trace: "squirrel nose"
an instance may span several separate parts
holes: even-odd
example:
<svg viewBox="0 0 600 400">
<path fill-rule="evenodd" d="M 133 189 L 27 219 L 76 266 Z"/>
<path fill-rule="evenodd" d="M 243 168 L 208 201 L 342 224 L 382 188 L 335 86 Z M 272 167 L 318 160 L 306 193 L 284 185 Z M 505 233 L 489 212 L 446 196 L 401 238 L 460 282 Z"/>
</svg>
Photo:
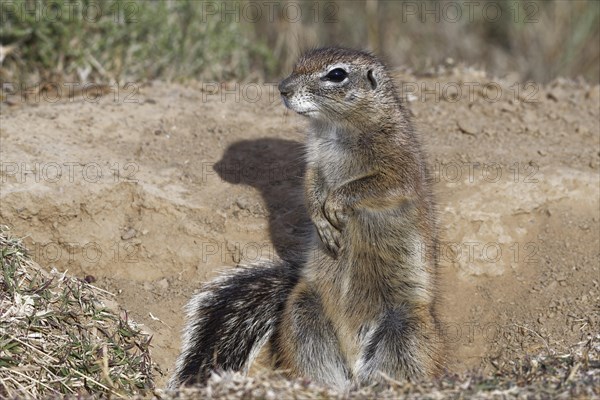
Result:
<svg viewBox="0 0 600 400">
<path fill-rule="evenodd" d="M 287 97 L 289 97 L 293 92 L 292 83 L 289 78 L 285 78 L 278 86 L 278 88 L 282 96 Z"/>
</svg>

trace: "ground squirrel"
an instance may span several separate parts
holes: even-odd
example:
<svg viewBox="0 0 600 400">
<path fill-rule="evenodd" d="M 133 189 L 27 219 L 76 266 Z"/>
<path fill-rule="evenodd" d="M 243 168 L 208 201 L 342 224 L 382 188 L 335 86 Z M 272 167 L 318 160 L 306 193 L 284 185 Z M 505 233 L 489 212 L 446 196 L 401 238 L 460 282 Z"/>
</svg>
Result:
<svg viewBox="0 0 600 400">
<path fill-rule="evenodd" d="M 268 343 L 273 367 L 338 388 L 377 381 L 386 376 L 396 379 L 427 377 L 436 374 L 440 365 L 440 346 L 435 310 L 436 296 L 437 240 L 434 203 L 422 147 L 410 121 L 409 112 L 403 107 L 392 80 L 383 64 L 370 53 L 340 48 L 325 48 L 310 51 L 299 59 L 291 75 L 280 83 L 279 88 L 286 107 L 310 119 L 311 128 L 307 136 L 305 191 L 306 205 L 315 229 L 305 255 L 296 263 L 281 262 L 242 268 L 207 284 L 190 302 L 183 346 L 170 387 L 206 381 L 212 370 L 246 370 L 261 347 Z"/>
</svg>

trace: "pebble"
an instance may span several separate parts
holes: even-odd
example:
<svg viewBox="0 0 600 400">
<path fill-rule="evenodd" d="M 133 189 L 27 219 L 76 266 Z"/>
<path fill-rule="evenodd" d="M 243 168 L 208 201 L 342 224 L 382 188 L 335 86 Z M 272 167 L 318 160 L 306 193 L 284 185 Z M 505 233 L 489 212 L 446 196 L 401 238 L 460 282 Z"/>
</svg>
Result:
<svg viewBox="0 0 600 400">
<path fill-rule="evenodd" d="M 122 240 L 128 240 L 135 237 L 137 233 L 137 231 L 133 228 L 129 228 L 121 237 Z"/>
<path fill-rule="evenodd" d="M 157 282 L 156 281 L 156 286 L 164 291 L 165 290 L 167 290 L 169 286 L 169 283 L 167 279 L 165 278 L 164 278 Z"/>
<path fill-rule="evenodd" d="M 243 197 L 236 200 L 236 204 L 240 209 L 250 211 L 251 209 L 251 203 L 248 198 Z"/>
<path fill-rule="evenodd" d="M 461 120 L 462 121 L 457 121 L 457 124 L 459 129 L 462 133 L 471 135 L 475 136 L 479 131 L 477 127 L 471 123 L 467 121 Z"/>
</svg>

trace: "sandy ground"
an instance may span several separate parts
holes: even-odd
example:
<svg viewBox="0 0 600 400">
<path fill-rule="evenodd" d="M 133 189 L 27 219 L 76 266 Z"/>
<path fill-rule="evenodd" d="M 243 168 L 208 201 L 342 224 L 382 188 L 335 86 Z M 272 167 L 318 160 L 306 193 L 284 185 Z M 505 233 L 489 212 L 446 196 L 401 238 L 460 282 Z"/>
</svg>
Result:
<svg viewBox="0 0 600 400">
<path fill-rule="evenodd" d="M 55 102 L 56 93 L 22 102 L 17 94 L 3 104 L 0 118 L 1 164 L 0 223 L 11 226 L 14 234 L 23 236 L 38 263 L 73 274 L 115 294 L 117 302 L 153 334 L 153 356 L 164 374 L 157 373 L 157 384 L 164 383 L 178 353 L 184 306 L 199 284 L 226 268 L 302 248 L 300 237 L 308 222 L 300 193 L 305 120 L 284 110 L 273 86 L 228 85 L 213 93 L 215 85 L 196 83 L 181 85 L 156 82 L 112 91 L 95 102 L 79 94 L 69 99 L 66 88 Z M 451 372 L 475 368 L 492 369 L 518 355 L 560 350 L 598 330 L 600 270 L 600 88 L 561 79 L 545 87 L 534 85 L 517 90 L 509 80 L 494 80 L 477 71 L 458 69 L 435 76 L 417 77 L 399 72 L 398 77 L 428 149 L 438 197 L 442 232 L 441 279 L 443 334 L 449 344 L 447 367 Z"/>
</svg>

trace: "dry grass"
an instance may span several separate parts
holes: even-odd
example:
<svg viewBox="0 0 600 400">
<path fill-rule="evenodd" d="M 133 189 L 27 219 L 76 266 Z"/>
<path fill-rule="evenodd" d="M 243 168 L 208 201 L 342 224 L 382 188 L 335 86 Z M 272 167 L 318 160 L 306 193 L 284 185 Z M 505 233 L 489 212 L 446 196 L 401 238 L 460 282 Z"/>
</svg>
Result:
<svg viewBox="0 0 600 400">
<path fill-rule="evenodd" d="M 102 301 L 107 299 L 108 294 L 79 280 L 57 272 L 45 273 L 30 260 L 20 240 L 10 237 L 6 227 L 0 227 L 0 247 L 2 272 L 0 276 L 0 398 L 40 398 L 88 395 L 122 398 L 145 392 L 153 386 L 151 373 L 152 365 L 149 353 L 150 338 L 139 330 L 132 321 L 122 317 L 105 307 Z"/>
<path fill-rule="evenodd" d="M 203 398 L 226 399 L 388 399 L 428 399 L 465 398 L 488 399 L 511 398 L 543 399 L 550 398 L 592 398 L 600 396 L 600 335 L 596 335 L 572 347 L 570 353 L 550 356 L 524 357 L 507 363 L 492 374 L 480 374 L 476 372 L 459 375 L 447 374 L 438 380 L 414 383 L 406 382 L 399 382 L 386 378 L 386 383 L 355 389 L 342 394 L 314 384 L 306 380 L 289 380 L 277 373 L 266 373 L 251 377 L 245 377 L 239 374 L 213 375 L 207 386 L 202 388 L 186 388 L 177 393 L 154 393 L 161 399 L 188 399 Z"/>
</svg>

